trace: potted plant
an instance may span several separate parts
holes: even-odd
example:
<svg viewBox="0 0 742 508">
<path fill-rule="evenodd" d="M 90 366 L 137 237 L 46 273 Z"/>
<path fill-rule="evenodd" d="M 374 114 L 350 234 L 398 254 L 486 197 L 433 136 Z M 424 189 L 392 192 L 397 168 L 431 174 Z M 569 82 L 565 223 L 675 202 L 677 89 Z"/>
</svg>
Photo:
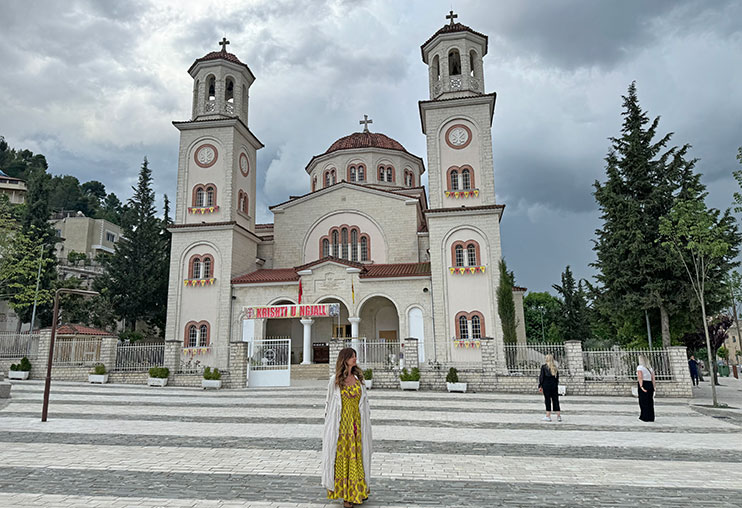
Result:
<svg viewBox="0 0 742 508">
<path fill-rule="evenodd" d="M 28 379 L 31 369 L 31 364 L 27 357 L 23 357 L 19 363 L 19 364 L 10 364 L 10 370 L 7 377 L 11 380 L 24 380 Z"/>
<path fill-rule="evenodd" d="M 212 372 L 210 367 L 207 366 L 203 372 L 202 389 L 213 388 L 217 389 L 221 388 L 221 372 L 215 367 Z"/>
<path fill-rule="evenodd" d="M 371 389 L 373 384 L 373 370 L 371 369 L 367 369 L 363 371 L 363 373 L 365 385 L 367 389 Z"/>
<path fill-rule="evenodd" d="M 103 363 L 99 363 L 94 366 L 93 370 L 89 374 L 88 379 L 89 383 L 97 383 L 104 384 L 108 382 L 109 376 Z"/>
<path fill-rule="evenodd" d="M 458 392 L 465 393 L 467 389 L 467 383 L 463 382 L 459 382 L 458 373 L 456 368 L 451 367 L 448 372 L 446 379 L 446 384 L 448 392 Z"/>
<path fill-rule="evenodd" d="M 169 369 L 166 367 L 153 367 L 149 369 L 148 386 L 156 386 L 163 387 L 167 385 L 169 374 Z"/>
<path fill-rule="evenodd" d="M 406 368 L 403 368 L 400 374 L 400 385 L 402 390 L 419 390 L 420 382 L 420 373 L 419 368 L 415 367 L 409 373 Z"/>
</svg>

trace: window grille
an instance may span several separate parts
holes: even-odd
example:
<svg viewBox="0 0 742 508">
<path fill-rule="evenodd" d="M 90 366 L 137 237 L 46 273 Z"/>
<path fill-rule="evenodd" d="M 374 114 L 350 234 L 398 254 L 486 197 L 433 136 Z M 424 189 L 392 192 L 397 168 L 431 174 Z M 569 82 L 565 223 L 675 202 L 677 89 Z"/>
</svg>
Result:
<svg viewBox="0 0 742 508">
<path fill-rule="evenodd" d="M 481 326 L 480 317 L 475 315 L 476 316 L 473 316 L 471 320 L 472 330 L 472 338 L 475 339 L 480 339 L 481 337 Z"/>
<path fill-rule="evenodd" d="M 332 235 L 333 251 L 333 257 L 339 258 L 339 235 L 337 231 L 333 231 Z"/>
<path fill-rule="evenodd" d="M 354 261 L 358 261 L 358 253 L 357 249 L 358 245 L 358 234 L 356 230 L 352 230 L 351 233 L 351 260 Z"/>
<path fill-rule="evenodd" d="M 465 316 L 460 316 L 458 326 L 459 324 L 459 331 L 460 339 L 467 339 L 469 338 L 468 329 L 468 322 Z"/>
<path fill-rule="evenodd" d="M 215 201 L 214 197 L 215 193 L 215 189 L 212 187 L 208 187 L 206 190 L 207 198 L 207 202 L 206 206 L 213 206 L 215 205 Z"/>
<path fill-rule="evenodd" d="M 458 244 L 455 248 L 455 266 L 458 267 L 463 267 L 464 265 L 464 250 L 462 246 Z"/>
<path fill-rule="evenodd" d="M 208 345 L 208 326 L 204 324 L 205 325 L 201 325 L 200 330 L 200 346 L 204 346 Z"/>
<path fill-rule="evenodd" d="M 201 263 L 200 258 L 195 258 L 193 261 L 191 278 L 196 279 L 200 279 Z"/>
<path fill-rule="evenodd" d="M 198 343 L 198 331 L 196 326 L 192 324 L 189 328 L 188 347 L 197 347 Z"/>
<path fill-rule="evenodd" d="M 467 246 L 468 264 L 470 266 L 478 266 L 478 262 L 476 254 L 476 247 L 474 244 L 470 244 Z"/>
<path fill-rule="evenodd" d="M 386 170 L 386 175 L 388 183 L 389 182 L 393 182 L 393 169 L 392 167 L 388 167 Z"/>
<path fill-rule="evenodd" d="M 365 168 L 363 165 L 359 165 L 357 169 L 357 181 L 361 182 L 366 180 L 365 179 Z"/>
<path fill-rule="evenodd" d="M 200 278 L 207 279 L 211 277 L 211 259 L 207 257 L 203 259 L 203 276 Z"/>
<path fill-rule="evenodd" d="M 463 190 L 469 190 L 471 186 L 470 181 L 470 173 L 468 169 L 464 169 L 463 171 L 462 169 L 462 184 Z"/>
<path fill-rule="evenodd" d="M 195 206 L 200 207 L 204 206 L 204 192 L 202 188 L 198 188 L 196 192 L 196 202 Z"/>
<path fill-rule="evenodd" d="M 361 261 L 368 261 L 368 241 L 366 237 L 364 236 L 365 237 L 361 237 Z"/>
<path fill-rule="evenodd" d="M 348 232 L 347 228 L 343 228 L 341 232 L 342 252 L 342 258 L 344 259 L 348 259 Z"/>
<path fill-rule="evenodd" d="M 330 247 L 329 240 L 327 239 L 323 239 L 322 244 L 322 257 L 328 257 L 330 254 Z"/>
<path fill-rule="evenodd" d="M 451 190 L 458 190 L 458 171 L 451 171 L 450 176 L 450 186 Z"/>
</svg>

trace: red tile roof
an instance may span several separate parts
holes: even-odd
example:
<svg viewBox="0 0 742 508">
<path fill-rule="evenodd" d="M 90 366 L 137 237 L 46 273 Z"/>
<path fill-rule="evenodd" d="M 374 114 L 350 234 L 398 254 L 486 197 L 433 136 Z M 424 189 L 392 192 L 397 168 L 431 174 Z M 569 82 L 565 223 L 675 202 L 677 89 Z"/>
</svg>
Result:
<svg viewBox="0 0 742 508">
<path fill-rule="evenodd" d="M 280 269 L 261 269 L 232 279 L 232 284 L 254 283 L 277 282 L 287 282 L 298 281 L 299 277 L 294 268 L 284 268 Z"/>
<path fill-rule="evenodd" d="M 206 61 L 217 60 L 221 59 L 240 65 L 244 66 L 249 71 L 248 66 L 239 60 L 237 56 L 231 53 L 224 51 L 213 51 L 202 57 L 195 60 L 194 62 L 188 70 L 189 74 L 198 63 Z"/>
<path fill-rule="evenodd" d="M 407 263 L 385 264 L 375 264 L 367 266 L 365 272 L 360 274 L 360 278 L 406 277 L 414 277 L 431 276 L 430 262 L 424 262 L 422 263 Z"/>
<path fill-rule="evenodd" d="M 515 291 L 522 292 L 526 292 L 527 290 L 527 288 L 518 286 L 514 286 L 511 288 Z"/>
<path fill-rule="evenodd" d="M 116 335 L 107 331 L 93 328 L 77 324 L 64 324 L 57 327 L 57 335 L 78 335 L 101 336 L 114 336 Z"/>
<path fill-rule="evenodd" d="M 341 138 L 334 142 L 328 149 L 325 154 L 340 150 L 360 148 L 382 148 L 407 152 L 405 148 L 397 141 L 381 133 L 367 132 L 357 132 Z"/>
<path fill-rule="evenodd" d="M 481 37 L 485 39 L 484 48 L 485 55 L 487 51 L 487 45 L 488 37 L 485 35 L 472 29 L 469 27 L 460 23 L 454 23 L 452 24 L 448 23 L 432 35 L 426 42 L 421 45 L 421 53 L 423 53 L 423 59 L 424 57 L 424 53 L 423 48 L 427 45 L 434 39 L 438 36 L 443 34 L 467 31 L 473 34 Z"/>
</svg>

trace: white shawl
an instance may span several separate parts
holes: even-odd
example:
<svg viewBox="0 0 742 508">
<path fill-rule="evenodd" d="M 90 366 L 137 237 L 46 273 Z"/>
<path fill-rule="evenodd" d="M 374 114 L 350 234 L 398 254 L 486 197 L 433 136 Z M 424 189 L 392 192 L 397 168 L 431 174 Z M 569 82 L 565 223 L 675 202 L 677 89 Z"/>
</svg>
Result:
<svg viewBox="0 0 742 508">
<path fill-rule="evenodd" d="M 326 400 L 322 452 L 322 486 L 328 490 L 334 490 L 334 472 L 342 404 L 340 389 L 335 383 L 334 374 L 329 381 Z M 370 487 L 370 466 L 372 450 L 372 440 L 370 418 L 370 408 L 365 385 L 361 384 L 361 394 L 359 404 L 361 420 L 362 454 L 362 458 L 366 484 Z"/>
</svg>

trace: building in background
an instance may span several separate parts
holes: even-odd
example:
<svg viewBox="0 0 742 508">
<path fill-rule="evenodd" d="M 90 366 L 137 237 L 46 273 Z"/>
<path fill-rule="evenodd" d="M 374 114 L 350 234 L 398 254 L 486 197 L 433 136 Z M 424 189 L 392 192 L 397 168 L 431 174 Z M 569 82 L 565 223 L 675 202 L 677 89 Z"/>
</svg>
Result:
<svg viewBox="0 0 742 508">
<path fill-rule="evenodd" d="M 8 196 L 11 204 L 20 204 L 25 203 L 25 198 L 27 191 L 26 182 L 21 179 L 9 176 L 0 169 L 0 193 Z"/>
</svg>

